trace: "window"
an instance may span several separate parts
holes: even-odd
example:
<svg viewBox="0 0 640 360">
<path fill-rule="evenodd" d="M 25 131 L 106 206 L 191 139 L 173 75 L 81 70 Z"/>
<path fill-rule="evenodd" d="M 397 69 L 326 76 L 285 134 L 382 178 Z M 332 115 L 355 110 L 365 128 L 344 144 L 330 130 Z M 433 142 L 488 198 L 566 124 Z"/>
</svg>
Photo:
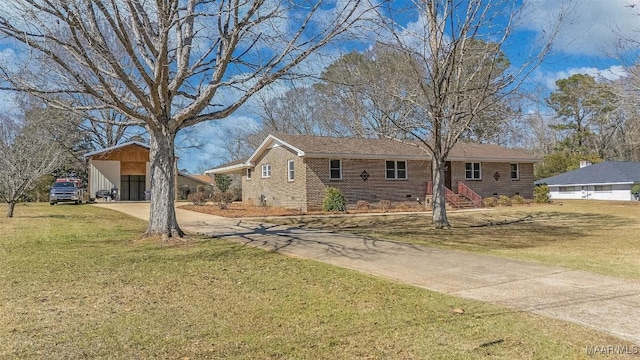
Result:
<svg viewBox="0 0 640 360">
<path fill-rule="evenodd" d="M 271 176 L 271 165 L 269 164 L 265 164 L 261 166 L 262 172 L 262 178 L 270 178 Z"/>
<path fill-rule="evenodd" d="M 288 181 L 294 181 L 295 176 L 294 163 L 295 165 L 294 160 L 288 160 L 288 166 L 287 164 L 288 172 Z"/>
<path fill-rule="evenodd" d="M 597 192 L 612 192 L 612 185 L 595 185 L 594 187 L 594 191 Z"/>
<path fill-rule="evenodd" d="M 559 188 L 559 192 L 572 192 L 576 191 L 576 190 L 575 186 L 562 186 L 560 187 Z"/>
<path fill-rule="evenodd" d="M 337 159 L 331 159 L 330 162 L 330 179 L 334 180 L 338 180 L 342 179 L 342 173 L 341 160 Z"/>
<path fill-rule="evenodd" d="M 481 178 L 481 163 L 466 163 L 465 166 L 465 178 L 468 180 L 480 180 Z"/>
<path fill-rule="evenodd" d="M 511 171 L 511 180 L 519 180 L 519 164 L 512 164 L 510 165 Z"/>
<path fill-rule="evenodd" d="M 251 180 L 252 170 L 251 168 L 247 168 L 246 171 L 246 178 L 247 180 Z"/>
<path fill-rule="evenodd" d="M 386 179 L 407 179 L 407 166 L 406 161 L 386 161 Z"/>
</svg>

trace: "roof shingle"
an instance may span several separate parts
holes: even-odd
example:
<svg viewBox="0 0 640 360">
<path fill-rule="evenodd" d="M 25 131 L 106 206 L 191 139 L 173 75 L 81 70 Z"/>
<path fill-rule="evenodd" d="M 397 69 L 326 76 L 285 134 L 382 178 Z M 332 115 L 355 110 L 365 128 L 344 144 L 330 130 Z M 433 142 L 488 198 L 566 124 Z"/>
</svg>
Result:
<svg viewBox="0 0 640 360">
<path fill-rule="evenodd" d="M 633 183 L 640 182 L 640 163 L 634 162 L 613 162 L 609 161 L 591 165 L 551 177 L 539 180 L 535 182 L 536 184 L 559 185 L 575 185 L 598 184 L 629 183 Z"/>
</svg>

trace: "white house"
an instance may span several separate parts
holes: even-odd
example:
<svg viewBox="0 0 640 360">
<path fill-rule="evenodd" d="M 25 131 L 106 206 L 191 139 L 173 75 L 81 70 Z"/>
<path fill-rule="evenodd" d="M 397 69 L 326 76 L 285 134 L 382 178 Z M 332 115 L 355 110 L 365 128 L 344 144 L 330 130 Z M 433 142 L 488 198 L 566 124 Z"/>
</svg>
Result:
<svg viewBox="0 0 640 360">
<path fill-rule="evenodd" d="M 636 184 L 640 184 L 640 163 L 632 162 L 612 162 L 608 161 L 591 165 L 588 163 L 581 163 L 581 168 L 551 177 L 539 180 L 535 182 L 536 185 L 545 184 L 549 186 L 552 200 L 569 199 L 621 200 L 626 201 L 636 200 L 631 193 L 631 188 Z"/>
</svg>

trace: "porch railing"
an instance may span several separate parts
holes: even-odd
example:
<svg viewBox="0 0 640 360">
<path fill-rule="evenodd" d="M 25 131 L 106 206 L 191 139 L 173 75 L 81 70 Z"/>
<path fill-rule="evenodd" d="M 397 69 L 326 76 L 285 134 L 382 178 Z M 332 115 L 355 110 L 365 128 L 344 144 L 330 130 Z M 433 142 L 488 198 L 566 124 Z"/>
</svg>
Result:
<svg viewBox="0 0 640 360">
<path fill-rule="evenodd" d="M 458 187 L 458 194 L 464 196 L 470 200 L 474 205 L 476 208 L 482 207 L 482 197 L 474 191 L 461 181 L 458 181 L 457 185 Z"/>
<path fill-rule="evenodd" d="M 482 203 L 482 197 L 462 182 L 458 180 L 457 185 L 457 194 L 450 189 L 445 186 L 445 199 L 455 207 L 460 209 L 461 203 L 460 195 L 464 196 L 472 202 L 474 206 L 478 208 L 483 206 Z M 426 186 L 426 195 L 433 195 L 433 183 L 429 181 Z"/>
<path fill-rule="evenodd" d="M 451 191 L 448 187 L 444 186 L 445 192 L 445 200 L 449 202 L 452 205 L 457 208 L 461 208 L 460 199 L 452 190 Z M 433 181 L 428 181 L 426 187 L 426 194 L 429 195 L 433 195 Z"/>
<path fill-rule="evenodd" d="M 460 199 L 458 195 L 456 194 L 451 190 L 445 186 L 444 188 L 445 190 L 445 199 L 454 206 L 454 207 L 459 208 L 461 207 L 460 203 Z"/>
</svg>

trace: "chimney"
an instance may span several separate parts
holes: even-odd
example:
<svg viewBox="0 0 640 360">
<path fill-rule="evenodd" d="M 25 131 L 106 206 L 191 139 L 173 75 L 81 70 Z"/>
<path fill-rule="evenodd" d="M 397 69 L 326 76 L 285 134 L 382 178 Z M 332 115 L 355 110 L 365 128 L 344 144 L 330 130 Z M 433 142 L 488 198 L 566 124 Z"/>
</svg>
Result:
<svg viewBox="0 0 640 360">
<path fill-rule="evenodd" d="M 580 163 L 580 168 L 583 168 L 588 166 L 591 165 L 591 162 L 587 160 L 581 160 Z"/>
</svg>

